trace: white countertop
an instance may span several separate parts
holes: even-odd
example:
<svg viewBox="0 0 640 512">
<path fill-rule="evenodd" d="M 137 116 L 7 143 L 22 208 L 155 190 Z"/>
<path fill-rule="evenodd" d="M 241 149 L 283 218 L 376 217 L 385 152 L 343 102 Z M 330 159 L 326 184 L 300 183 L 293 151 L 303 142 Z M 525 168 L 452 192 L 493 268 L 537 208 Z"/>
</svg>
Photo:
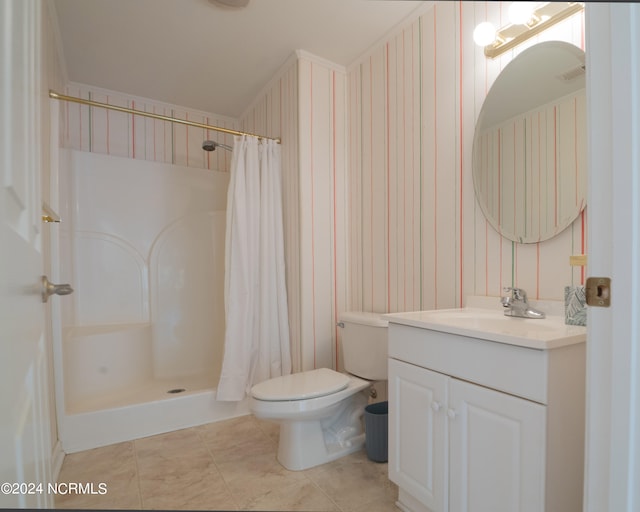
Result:
<svg viewBox="0 0 640 512">
<path fill-rule="evenodd" d="M 504 309 L 476 307 L 484 301 L 467 300 L 470 307 L 450 309 L 392 313 L 383 316 L 391 323 L 454 334 L 540 350 L 547 350 L 586 341 L 586 327 L 565 324 L 564 316 L 549 313 L 545 319 L 529 319 L 504 316 Z M 537 302 L 534 307 L 557 314 L 558 310 L 557 305 L 548 305 L 545 310 L 545 303 Z"/>
</svg>

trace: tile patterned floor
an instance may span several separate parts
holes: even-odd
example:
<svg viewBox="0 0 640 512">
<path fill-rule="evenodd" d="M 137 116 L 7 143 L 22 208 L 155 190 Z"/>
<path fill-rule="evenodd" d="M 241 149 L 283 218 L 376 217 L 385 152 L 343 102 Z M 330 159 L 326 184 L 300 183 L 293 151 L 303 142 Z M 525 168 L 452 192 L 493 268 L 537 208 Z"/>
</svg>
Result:
<svg viewBox="0 0 640 512">
<path fill-rule="evenodd" d="M 66 455 L 58 482 L 94 483 L 95 490 L 102 481 L 108 486 L 106 494 L 81 495 L 77 494 L 57 495 L 56 508 L 77 509 L 234 510 L 348 512 L 396 512 L 397 487 L 387 479 L 387 465 L 368 461 L 364 450 L 333 462 L 303 471 L 292 472 L 283 468 L 276 460 L 278 425 L 261 421 L 251 415 L 72 454 Z"/>
</svg>

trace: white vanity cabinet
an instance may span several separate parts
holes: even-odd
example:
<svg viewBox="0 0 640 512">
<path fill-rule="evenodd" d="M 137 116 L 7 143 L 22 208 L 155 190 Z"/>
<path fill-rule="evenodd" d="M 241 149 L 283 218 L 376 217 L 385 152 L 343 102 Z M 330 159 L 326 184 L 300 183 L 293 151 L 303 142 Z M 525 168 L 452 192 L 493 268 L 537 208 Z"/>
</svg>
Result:
<svg viewBox="0 0 640 512">
<path fill-rule="evenodd" d="M 389 478 L 399 486 L 399 505 L 410 512 L 578 512 L 582 510 L 585 343 L 573 343 L 548 350 L 536 349 L 399 324 L 389 317 Z"/>
</svg>

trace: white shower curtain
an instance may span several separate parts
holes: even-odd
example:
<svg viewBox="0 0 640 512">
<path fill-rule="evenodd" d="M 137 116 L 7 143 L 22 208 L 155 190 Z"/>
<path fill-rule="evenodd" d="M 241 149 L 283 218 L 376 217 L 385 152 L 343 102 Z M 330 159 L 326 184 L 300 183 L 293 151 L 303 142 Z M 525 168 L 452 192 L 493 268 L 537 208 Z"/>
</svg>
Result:
<svg viewBox="0 0 640 512">
<path fill-rule="evenodd" d="M 235 138 L 227 203 L 227 217 L 225 259 L 225 296 L 226 326 L 223 364 L 217 390 L 217 399 L 223 401 L 237 401 L 243 399 L 253 385 L 266 379 L 291 373 L 291 363 L 285 275 L 281 187 L 281 165 L 280 146 L 273 140 L 259 140 L 254 137 L 242 136 Z"/>
</svg>

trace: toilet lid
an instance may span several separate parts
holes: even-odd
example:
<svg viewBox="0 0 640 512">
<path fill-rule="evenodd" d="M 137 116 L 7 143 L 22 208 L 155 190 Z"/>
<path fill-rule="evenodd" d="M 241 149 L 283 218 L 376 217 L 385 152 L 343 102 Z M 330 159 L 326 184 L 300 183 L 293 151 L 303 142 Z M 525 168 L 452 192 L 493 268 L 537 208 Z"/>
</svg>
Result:
<svg viewBox="0 0 640 512">
<path fill-rule="evenodd" d="M 253 397 L 259 400 L 272 401 L 301 400 L 328 395 L 346 388 L 350 381 L 349 376 L 324 368 L 274 378 L 260 383 L 254 386 L 251 391 Z"/>
</svg>

